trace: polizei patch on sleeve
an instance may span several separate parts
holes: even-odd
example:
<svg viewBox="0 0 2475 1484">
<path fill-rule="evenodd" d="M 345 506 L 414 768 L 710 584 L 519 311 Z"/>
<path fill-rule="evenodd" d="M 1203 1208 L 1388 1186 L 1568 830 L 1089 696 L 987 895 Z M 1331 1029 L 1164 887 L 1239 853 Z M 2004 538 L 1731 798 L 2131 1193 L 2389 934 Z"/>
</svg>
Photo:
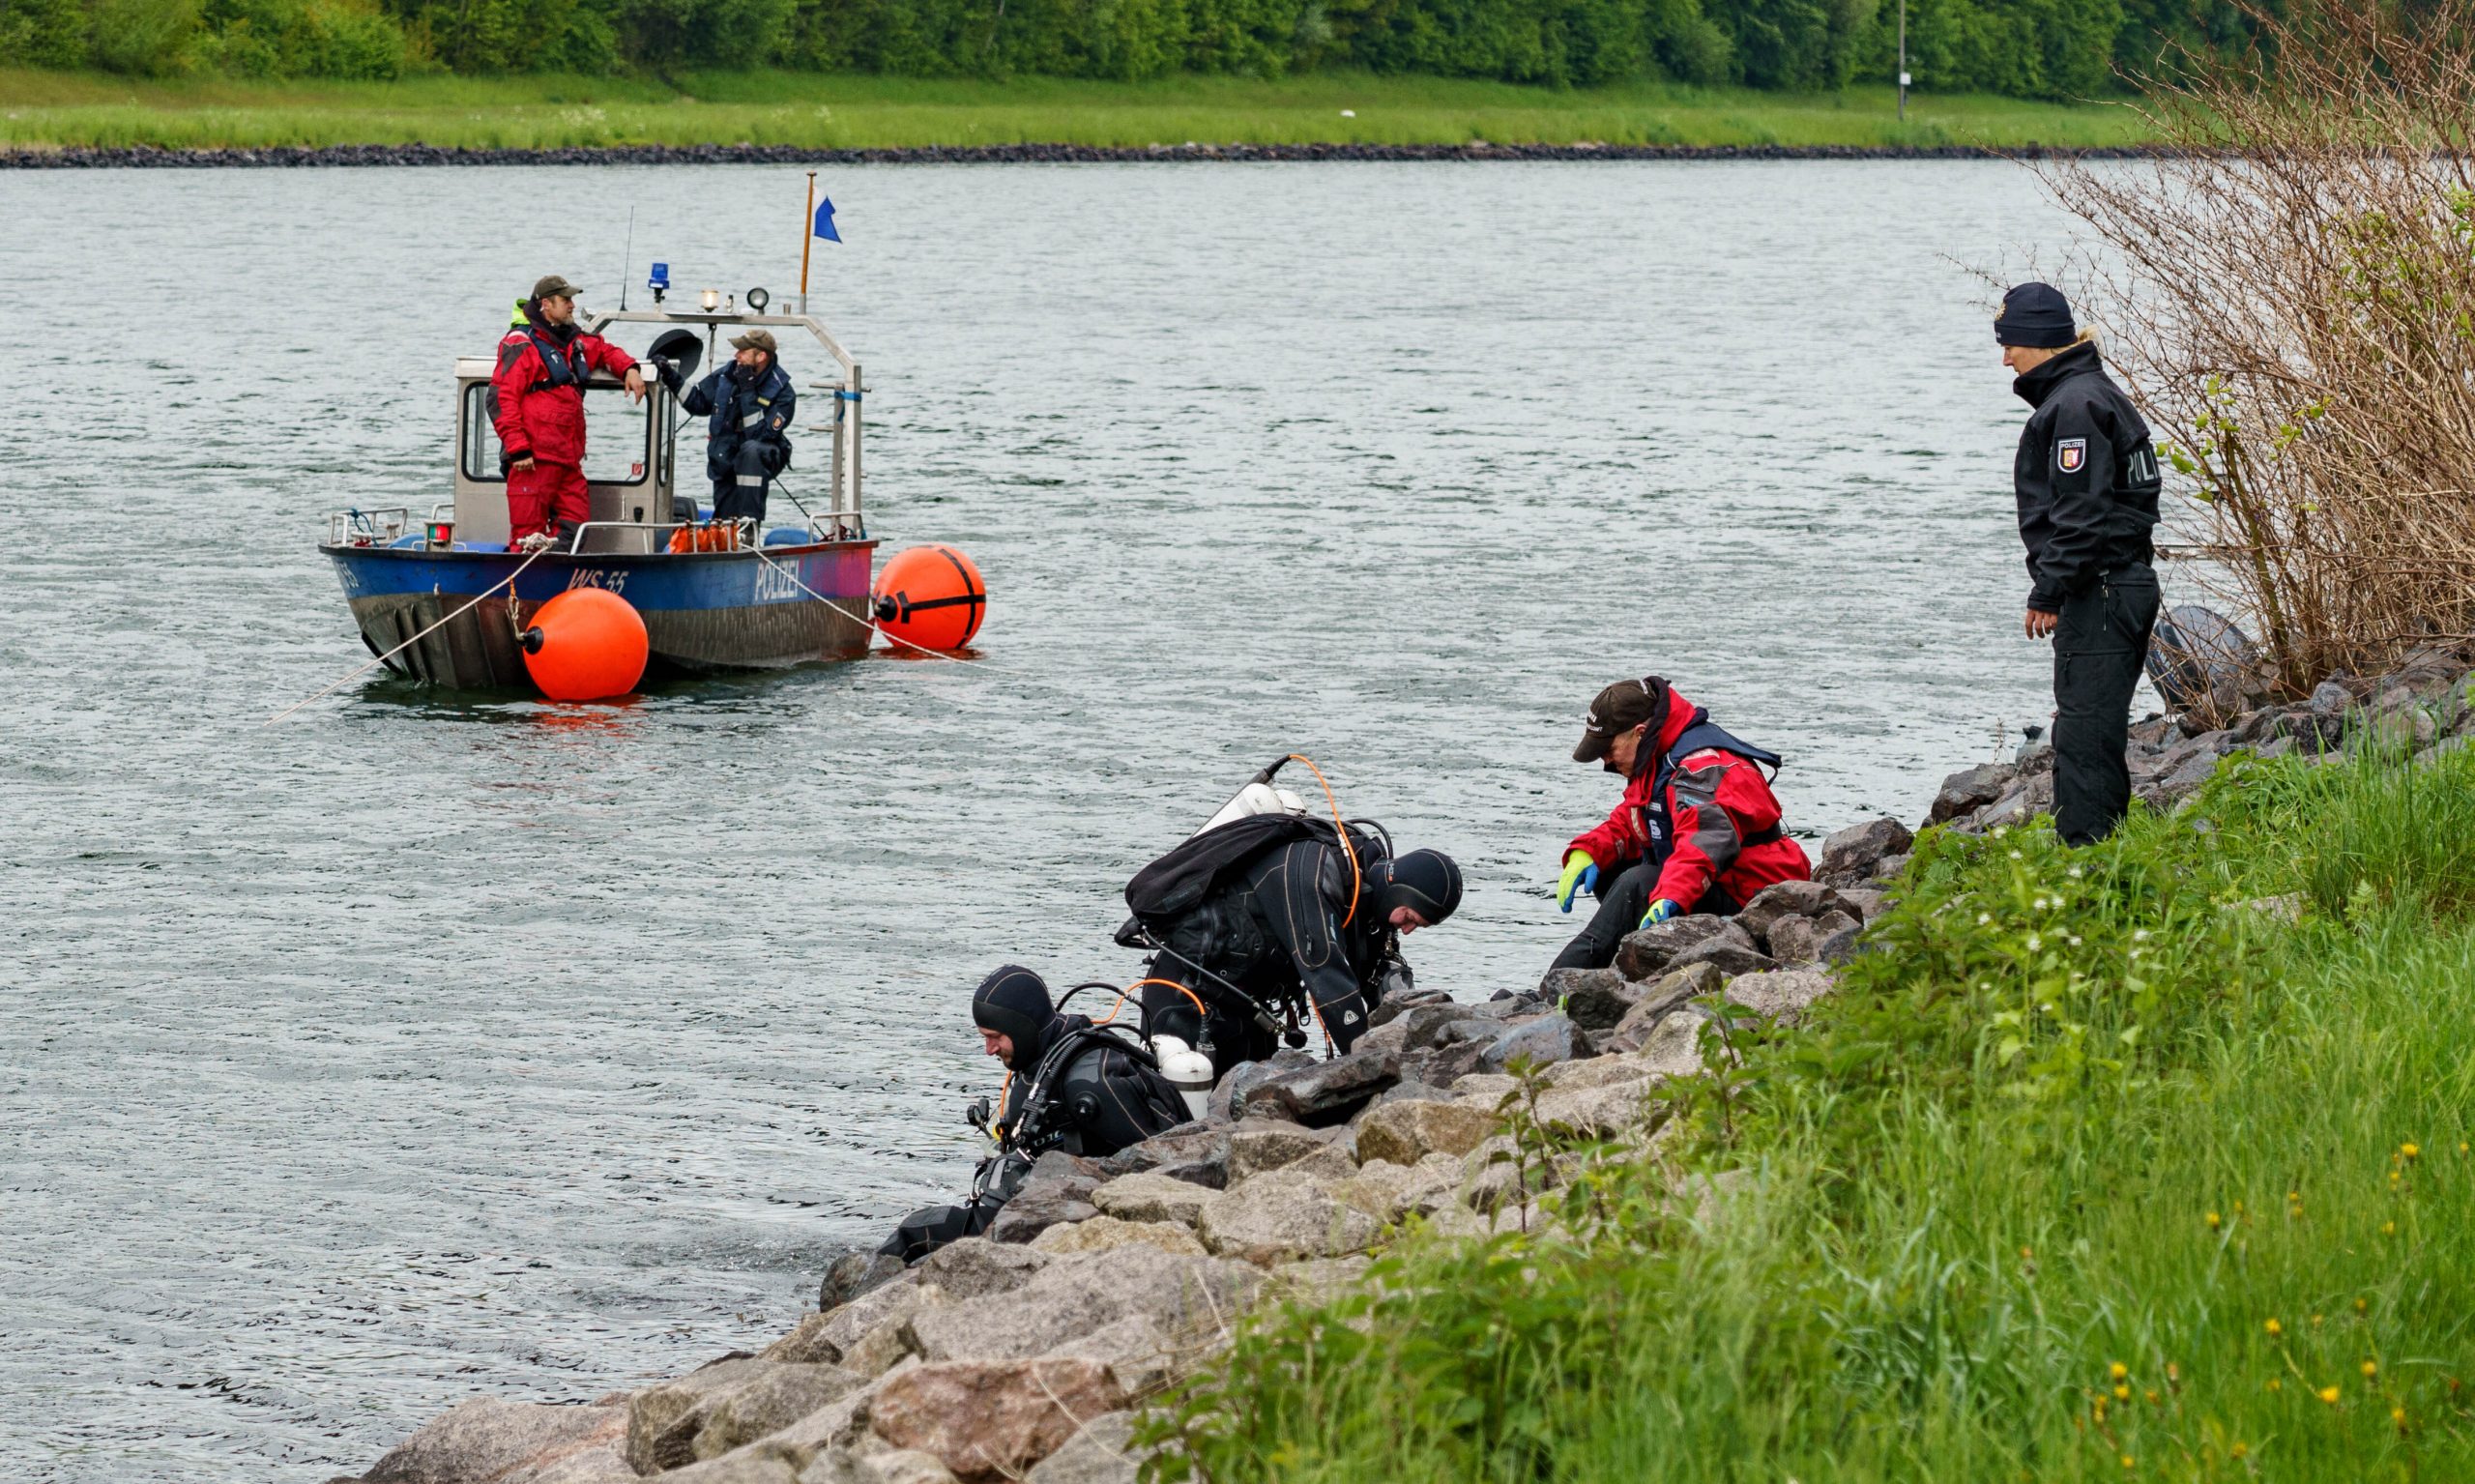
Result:
<svg viewBox="0 0 2475 1484">
<path fill-rule="evenodd" d="M 2056 449 L 2056 463 L 2059 471 L 2066 474 L 2079 472 L 2084 465 L 2086 458 L 2086 440 L 2082 438 L 2057 440 Z"/>
</svg>

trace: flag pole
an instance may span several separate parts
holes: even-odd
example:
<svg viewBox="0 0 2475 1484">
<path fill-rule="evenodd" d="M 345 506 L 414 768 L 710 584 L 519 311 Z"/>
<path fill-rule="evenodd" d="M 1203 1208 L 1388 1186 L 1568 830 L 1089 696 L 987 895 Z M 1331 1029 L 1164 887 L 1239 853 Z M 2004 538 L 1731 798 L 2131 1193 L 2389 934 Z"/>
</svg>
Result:
<svg viewBox="0 0 2475 1484">
<path fill-rule="evenodd" d="M 817 172 L 811 171 L 807 173 L 807 205 L 804 219 L 801 264 L 801 292 L 803 302 L 808 290 L 810 253 L 814 237 L 815 180 Z"/>
</svg>

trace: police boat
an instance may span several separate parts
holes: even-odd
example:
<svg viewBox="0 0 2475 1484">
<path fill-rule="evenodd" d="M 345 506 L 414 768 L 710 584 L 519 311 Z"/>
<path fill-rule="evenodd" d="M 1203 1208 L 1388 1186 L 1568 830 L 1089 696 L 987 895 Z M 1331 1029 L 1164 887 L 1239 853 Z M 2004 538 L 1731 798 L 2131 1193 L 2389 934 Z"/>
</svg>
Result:
<svg viewBox="0 0 2475 1484">
<path fill-rule="evenodd" d="M 704 432 L 647 366 L 645 401 L 630 404 L 620 381 L 597 369 L 587 387 L 589 516 L 568 547 L 510 550 L 506 479 L 491 415 L 491 355 L 458 358 L 452 496 L 416 522 L 414 507 L 331 509 L 320 549 L 332 559 L 364 645 L 395 674 L 455 689 L 535 689 L 524 661 L 523 638 L 534 611 L 563 591 L 597 587 L 625 599 L 644 620 L 650 653 L 646 678 L 856 658 L 869 649 L 872 552 L 861 505 L 861 367 L 798 300 L 793 313 L 769 313 L 764 290 L 749 290 L 745 306 L 707 289 L 696 306 L 598 312 L 578 308 L 579 326 L 608 337 L 612 326 L 668 327 L 637 359 L 665 356 L 689 383 L 699 363 L 718 364 L 714 343 L 727 328 L 805 330 L 837 368 L 838 380 L 815 384 L 829 421 L 803 416 L 801 466 L 813 470 L 823 445 L 825 498 L 797 503 L 805 524 L 756 531 L 754 521 L 715 522 L 677 483 L 684 425 L 691 492 L 704 482 Z M 774 506 L 789 494 L 776 483 Z"/>
</svg>

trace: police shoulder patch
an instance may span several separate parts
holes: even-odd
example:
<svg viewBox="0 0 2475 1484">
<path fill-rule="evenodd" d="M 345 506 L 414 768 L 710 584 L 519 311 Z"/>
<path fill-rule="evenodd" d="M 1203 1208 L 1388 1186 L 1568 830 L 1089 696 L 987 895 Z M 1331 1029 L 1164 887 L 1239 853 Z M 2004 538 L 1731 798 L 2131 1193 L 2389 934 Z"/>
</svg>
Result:
<svg viewBox="0 0 2475 1484">
<path fill-rule="evenodd" d="M 2083 438 L 2071 438 L 2056 441 L 2056 468 L 2063 473 L 2076 473 L 2085 465 L 2087 440 Z"/>
</svg>

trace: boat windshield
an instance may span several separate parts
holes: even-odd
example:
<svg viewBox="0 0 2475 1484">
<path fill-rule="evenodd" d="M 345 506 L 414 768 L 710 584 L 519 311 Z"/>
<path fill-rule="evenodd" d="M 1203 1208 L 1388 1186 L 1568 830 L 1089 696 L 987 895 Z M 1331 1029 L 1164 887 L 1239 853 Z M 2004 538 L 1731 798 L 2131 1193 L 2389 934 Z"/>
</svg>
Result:
<svg viewBox="0 0 2475 1484">
<path fill-rule="evenodd" d="M 651 395 L 642 404 L 630 403 L 620 386 L 589 386 L 585 401 L 588 434 L 584 472 L 589 483 L 620 485 L 642 483 L 648 479 L 655 400 Z M 488 414 L 488 384 L 477 382 L 467 386 L 462 418 L 463 438 L 460 454 L 463 476 L 470 480 L 488 482 L 503 480 L 500 443 Z"/>
</svg>

